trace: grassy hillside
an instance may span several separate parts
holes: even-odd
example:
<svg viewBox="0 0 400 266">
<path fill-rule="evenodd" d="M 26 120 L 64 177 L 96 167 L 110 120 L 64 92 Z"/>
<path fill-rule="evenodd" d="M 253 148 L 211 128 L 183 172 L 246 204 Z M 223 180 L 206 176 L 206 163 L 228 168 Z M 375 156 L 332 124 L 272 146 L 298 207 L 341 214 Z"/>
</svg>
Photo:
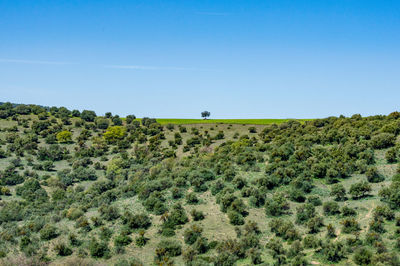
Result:
<svg viewBox="0 0 400 266">
<path fill-rule="evenodd" d="M 162 125 L 173 124 L 177 125 L 194 124 L 235 124 L 256 125 L 280 124 L 282 123 L 290 121 L 290 119 L 206 119 L 208 120 L 200 119 L 179 119 L 167 118 L 164 118 L 155 120 Z M 312 119 L 296 119 L 296 121 L 304 122 L 305 121 L 309 121 Z"/>
<path fill-rule="evenodd" d="M 399 265 L 398 254 L 400 247 L 400 189 L 399 150 L 400 114 L 396 112 L 386 116 L 315 119 L 310 121 L 287 120 L 276 123 L 246 125 L 242 119 L 239 123 L 206 120 L 206 124 L 183 120 L 121 119 L 116 116 L 98 117 L 92 112 L 74 112 L 60 108 L 45 109 L 37 106 L 20 106 L 0 105 L 0 265 L 277 265 Z"/>
</svg>

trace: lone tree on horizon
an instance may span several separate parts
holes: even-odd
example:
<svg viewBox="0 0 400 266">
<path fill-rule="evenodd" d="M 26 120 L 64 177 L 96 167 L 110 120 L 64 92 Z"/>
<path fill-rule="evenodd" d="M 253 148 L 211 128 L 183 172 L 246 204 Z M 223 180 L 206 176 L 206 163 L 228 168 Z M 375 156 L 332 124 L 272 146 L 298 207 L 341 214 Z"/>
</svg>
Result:
<svg viewBox="0 0 400 266">
<path fill-rule="evenodd" d="M 201 111 L 201 115 L 204 119 L 208 119 L 206 118 L 209 117 L 211 113 L 208 111 L 203 111 L 202 113 Z"/>
</svg>

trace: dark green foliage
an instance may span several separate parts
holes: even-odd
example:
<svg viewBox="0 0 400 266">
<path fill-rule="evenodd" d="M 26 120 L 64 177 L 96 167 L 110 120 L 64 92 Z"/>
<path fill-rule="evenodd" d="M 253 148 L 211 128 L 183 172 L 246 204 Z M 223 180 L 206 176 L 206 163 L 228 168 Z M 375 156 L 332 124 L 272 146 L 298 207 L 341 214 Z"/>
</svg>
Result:
<svg viewBox="0 0 400 266">
<path fill-rule="evenodd" d="M 398 162 L 398 148 L 396 147 L 395 147 L 388 149 L 388 150 L 385 155 L 385 159 L 386 159 L 388 163 L 394 163 Z"/>
<path fill-rule="evenodd" d="M 334 184 L 333 186 L 332 184 L 330 195 L 335 197 L 336 202 L 337 201 L 341 201 L 346 199 L 346 191 L 343 185 L 341 184 Z"/>
<path fill-rule="evenodd" d="M 340 209 L 338 203 L 333 201 L 328 201 L 330 202 L 324 202 L 323 206 L 323 210 L 325 215 L 335 215 L 340 213 Z"/>
<path fill-rule="evenodd" d="M 386 202 L 387 202 L 392 209 L 398 209 L 400 205 L 400 182 L 396 181 L 394 183 L 393 181 L 389 187 L 386 187 L 379 191 L 379 196 Z"/>
<path fill-rule="evenodd" d="M 183 208 L 180 204 L 175 204 L 171 209 L 170 213 L 167 213 L 163 214 L 161 218 L 163 221 L 161 232 L 164 236 L 171 236 L 175 234 L 174 230 L 175 230 L 176 226 L 182 225 L 186 224 L 189 220 L 184 209 Z"/>
<path fill-rule="evenodd" d="M 388 207 L 389 206 L 383 205 L 379 205 L 381 206 L 378 206 L 374 209 L 373 214 L 374 219 L 385 219 L 390 221 L 394 219 L 395 217 L 395 212 Z"/>
<path fill-rule="evenodd" d="M 244 220 L 243 215 L 236 211 L 232 210 L 231 210 L 227 213 L 231 224 L 234 225 L 242 225 L 244 224 Z"/>
<path fill-rule="evenodd" d="M 271 227 L 271 232 L 275 233 L 277 236 L 281 237 L 286 240 L 295 240 L 300 238 L 299 232 L 298 232 L 293 224 L 289 221 L 281 219 L 274 219 L 269 223 L 270 229 Z"/>
<path fill-rule="evenodd" d="M 3 185 L 8 185 L 10 186 L 19 184 L 23 183 L 24 179 L 16 170 L 14 166 L 11 166 L 7 167 L 4 171 L 0 171 L 0 184 Z"/>
<path fill-rule="evenodd" d="M 266 248 L 269 249 L 271 252 L 273 257 L 276 257 L 280 255 L 285 254 L 285 249 L 284 249 L 282 241 L 280 239 L 272 238 L 271 237 L 271 241 L 270 239 L 268 243 L 267 241 Z"/>
<path fill-rule="evenodd" d="M 41 201 L 45 201 L 49 198 L 46 192 L 40 185 L 38 181 L 32 178 L 27 180 L 26 180 L 22 186 L 17 187 L 16 192 L 16 194 L 20 196 L 24 199 L 30 201 L 36 201 L 34 200 Z"/>
<path fill-rule="evenodd" d="M 119 210 L 114 206 L 102 205 L 99 209 L 100 215 L 101 213 L 101 218 L 106 220 L 108 221 L 112 221 L 117 219 L 120 217 Z"/>
<path fill-rule="evenodd" d="M 196 193 L 192 192 L 186 195 L 186 202 L 189 204 L 197 204 L 199 202 L 199 198 L 198 200 Z"/>
<path fill-rule="evenodd" d="M 378 233 L 382 234 L 386 232 L 386 231 L 383 224 L 383 219 L 381 218 L 375 218 L 374 216 L 374 219 L 370 221 L 369 226 L 369 230 Z"/>
<path fill-rule="evenodd" d="M 274 194 L 272 198 L 268 198 L 265 203 L 266 213 L 267 215 L 274 216 L 279 216 L 285 213 L 289 208 L 289 206 L 285 198 L 282 194 L 276 194 L 278 193 Z"/>
<path fill-rule="evenodd" d="M 115 246 L 119 246 L 120 247 L 129 245 L 132 241 L 132 240 L 129 236 L 122 234 L 119 235 L 114 238 L 114 244 Z"/>
<path fill-rule="evenodd" d="M 203 220 L 205 216 L 203 212 L 199 211 L 198 211 L 195 209 L 194 208 L 191 212 L 191 215 L 194 221 L 198 221 Z"/>
<path fill-rule="evenodd" d="M 371 187 L 369 183 L 365 181 L 363 182 L 356 183 L 351 185 L 349 192 L 351 195 L 353 199 L 357 199 L 362 198 L 368 195 L 368 194 L 371 190 Z"/>
<path fill-rule="evenodd" d="M 176 241 L 167 240 L 163 240 L 157 245 L 156 252 L 156 256 L 160 258 L 164 257 L 165 256 L 173 257 L 181 255 L 182 251 L 182 248 L 180 244 Z"/>
<path fill-rule="evenodd" d="M 309 230 L 309 231 L 311 234 L 318 233 L 320 229 L 323 225 L 323 221 L 322 217 L 318 216 L 314 216 L 316 217 L 312 217 L 307 221 L 306 225 Z"/>
<path fill-rule="evenodd" d="M 372 256 L 372 252 L 367 249 L 363 247 L 356 250 L 354 255 L 353 258 L 354 262 L 358 265 L 369 265 L 371 262 Z"/>
<path fill-rule="evenodd" d="M 43 240 L 50 240 L 57 237 L 58 236 L 58 232 L 55 226 L 48 224 L 46 224 L 40 231 L 40 238 Z"/>
<path fill-rule="evenodd" d="M 184 240 L 186 244 L 190 245 L 194 244 L 199 237 L 200 237 L 203 230 L 202 228 L 196 225 L 194 225 L 184 231 Z"/>
<path fill-rule="evenodd" d="M 146 229 L 151 225 L 151 221 L 148 215 L 144 214 L 133 214 L 129 212 L 125 212 L 122 216 L 121 218 L 124 224 L 126 224 L 129 228 L 134 229 Z"/>
<path fill-rule="evenodd" d="M 91 257 L 100 258 L 104 257 L 108 255 L 109 251 L 108 245 L 104 242 L 98 242 L 97 240 L 93 239 L 89 242 L 89 249 Z"/>
<path fill-rule="evenodd" d="M 109 126 L 109 120 L 104 118 L 99 118 L 101 117 L 97 118 L 96 118 L 95 122 L 97 127 L 100 129 L 107 129 Z"/>
<path fill-rule="evenodd" d="M 307 198 L 307 202 L 310 203 L 315 206 L 321 206 L 322 204 L 322 202 L 320 198 L 316 195 L 311 195 Z"/>
<path fill-rule="evenodd" d="M 328 261 L 333 262 L 338 262 L 345 257 L 346 253 L 344 244 L 338 241 L 327 241 L 321 245 L 321 251 L 320 251 L 322 254 Z"/>
<path fill-rule="evenodd" d="M 149 239 L 144 236 L 145 232 L 144 230 L 140 230 L 139 232 L 139 236 L 135 239 L 135 242 L 137 246 L 141 247 L 145 246 L 147 242 Z"/>
<path fill-rule="evenodd" d="M 139 259 L 135 258 L 130 258 L 128 259 L 119 259 L 118 262 L 115 263 L 114 266 L 144 266 L 144 265 Z"/>
<path fill-rule="evenodd" d="M 341 221 L 342 227 L 342 232 L 345 233 L 350 233 L 359 231 L 360 229 L 358 222 L 354 219 L 356 218 L 347 218 Z"/>
<path fill-rule="evenodd" d="M 68 256 L 72 254 L 73 252 L 71 248 L 66 245 L 66 244 L 62 242 L 59 242 L 55 244 L 54 249 L 59 256 Z"/>
<path fill-rule="evenodd" d="M 365 173 L 368 181 L 372 183 L 375 183 L 380 182 L 384 180 L 384 177 L 380 174 L 378 172 L 376 167 L 369 167 Z"/>
<path fill-rule="evenodd" d="M 93 122 L 94 121 L 96 117 L 96 113 L 93 111 L 87 110 L 83 110 L 81 113 L 80 117 L 85 121 L 89 122 Z"/>
<path fill-rule="evenodd" d="M 312 218 L 315 217 L 315 207 L 311 204 L 307 203 L 307 204 L 302 205 L 296 209 L 296 223 L 301 224 L 303 224 L 307 222 Z"/>
<path fill-rule="evenodd" d="M 327 228 L 327 235 L 326 233 L 327 238 L 335 238 L 337 236 L 336 233 L 335 227 L 331 224 L 328 224 L 326 228 Z"/>
<path fill-rule="evenodd" d="M 347 206 L 343 206 L 341 210 L 342 217 L 343 216 L 356 216 L 357 214 L 356 210 L 354 210 L 354 209 Z"/>
<path fill-rule="evenodd" d="M 381 149 L 393 146 L 393 145 L 395 141 L 395 135 L 390 133 L 381 133 L 376 135 L 371 138 L 371 145 L 376 149 Z"/>
</svg>

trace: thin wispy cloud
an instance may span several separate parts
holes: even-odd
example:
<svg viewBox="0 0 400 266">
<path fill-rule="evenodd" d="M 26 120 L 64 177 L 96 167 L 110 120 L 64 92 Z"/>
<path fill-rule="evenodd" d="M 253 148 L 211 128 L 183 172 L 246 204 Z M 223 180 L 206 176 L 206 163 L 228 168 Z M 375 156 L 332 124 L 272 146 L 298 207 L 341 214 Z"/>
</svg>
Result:
<svg viewBox="0 0 400 266">
<path fill-rule="evenodd" d="M 65 65 L 74 64 L 76 63 L 67 62 L 55 61 L 51 61 L 33 60 L 15 59 L 10 59 L 0 58 L 0 63 L 8 63 L 27 64 L 33 64 L 52 65 Z"/>
<path fill-rule="evenodd" d="M 117 69 L 143 70 L 166 70 L 185 71 L 183 70 L 192 71 L 214 71 L 216 70 L 208 69 L 193 68 L 185 67 L 179 67 L 157 66 L 134 65 L 114 65 L 94 64 L 78 64 L 83 66 L 98 67 Z M 79 63 L 56 61 L 31 60 L 19 59 L 12 59 L 0 58 L 0 63 L 23 64 L 27 64 L 50 65 L 75 65 Z"/>
<path fill-rule="evenodd" d="M 221 12 L 196 12 L 196 14 L 201 15 L 216 16 L 225 16 L 229 15 L 229 13 Z"/>
<path fill-rule="evenodd" d="M 208 69 L 193 68 L 179 67 L 171 67 L 153 66 L 133 65 L 104 65 L 102 66 L 106 68 L 121 69 L 141 70 L 179 70 L 185 71 L 183 70 L 196 71 L 214 71 L 216 70 Z"/>
</svg>

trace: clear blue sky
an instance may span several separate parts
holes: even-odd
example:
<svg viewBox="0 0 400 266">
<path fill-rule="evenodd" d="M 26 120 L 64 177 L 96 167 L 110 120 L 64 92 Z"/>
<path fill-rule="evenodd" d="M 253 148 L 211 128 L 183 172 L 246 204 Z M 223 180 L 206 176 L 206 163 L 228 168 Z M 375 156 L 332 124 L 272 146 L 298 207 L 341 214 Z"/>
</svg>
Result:
<svg viewBox="0 0 400 266">
<path fill-rule="evenodd" d="M 380 0 L 266 0 L 226 1 L 212 0 L 152 1 L 82 1 L 0 0 L 0 101 L 62 106 L 74 109 L 93 109 L 99 114 L 109 111 L 123 115 L 132 113 L 138 116 L 181 118 L 197 118 L 203 110 L 211 111 L 211 118 L 307 118 L 357 114 L 386 114 L 400 109 L 400 1 Z"/>
</svg>

